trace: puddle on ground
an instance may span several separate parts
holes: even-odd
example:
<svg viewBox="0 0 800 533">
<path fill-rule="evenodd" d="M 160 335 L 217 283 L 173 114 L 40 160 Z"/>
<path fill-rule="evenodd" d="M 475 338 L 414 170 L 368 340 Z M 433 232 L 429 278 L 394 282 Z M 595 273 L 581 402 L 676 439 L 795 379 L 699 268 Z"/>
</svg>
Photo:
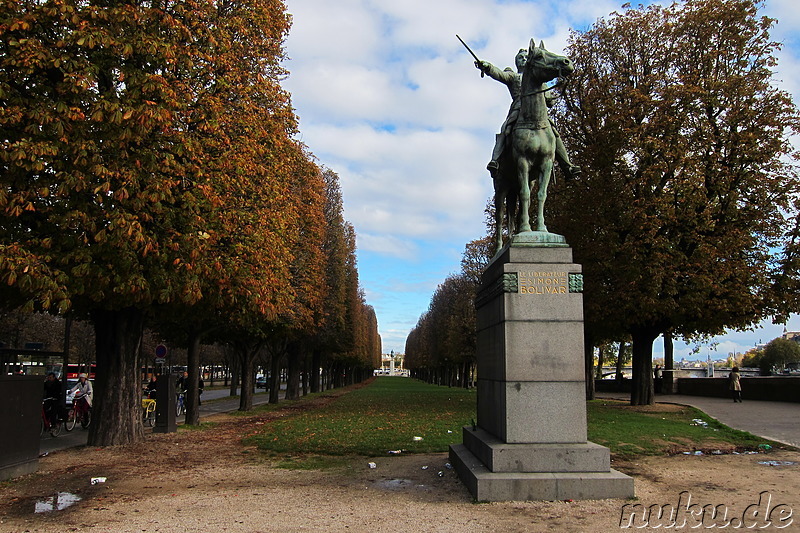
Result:
<svg viewBox="0 0 800 533">
<path fill-rule="evenodd" d="M 54 496 L 45 500 L 37 501 L 35 505 L 35 513 L 41 513 L 53 511 L 59 511 L 71 506 L 81 500 L 81 497 L 67 492 L 56 492 Z"/>
<path fill-rule="evenodd" d="M 391 490 L 400 490 L 410 488 L 414 486 L 414 482 L 410 480 L 406 479 L 390 479 L 377 481 L 375 483 L 379 488 Z"/>
<path fill-rule="evenodd" d="M 407 479 L 385 479 L 383 480 L 375 481 L 375 486 L 380 489 L 393 491 L 404 490 L 408 490 L 428 492 L 431 488 L 423 484 Z"/>
</svg>

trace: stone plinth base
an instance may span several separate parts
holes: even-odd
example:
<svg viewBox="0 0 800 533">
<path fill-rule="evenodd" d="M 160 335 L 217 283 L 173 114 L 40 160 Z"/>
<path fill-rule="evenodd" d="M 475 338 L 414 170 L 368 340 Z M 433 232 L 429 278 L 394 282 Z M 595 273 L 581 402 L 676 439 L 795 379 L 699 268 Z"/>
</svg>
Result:
<svg viewBox="0 0 800 533">
<path fill-rule="evenodd" d="M 633 479 L 610 468 L 609 449 L 587 441 L 584 363 L 583 278 L 581 265 L 572 262 L 572 251 L 561 236 L 542 232 L 528 232 L 513 236 L 512 242 L 498 253 L 483 272 L 481 287 L 476 298 L 477 338 L 477 426 L 464 428 L 463 444 L 450 447 L 450 458 L 462 481 L 478 501 L 541 500 L 628 498 L 634 496 Z"/>
<path fill-rule="evenodd" d="M 613 469 L 603 472 L 492 472 L 462 444 L 450 446 L 450 460 L 462 481 L 477 501 L 489 501 L 564 500 L 620 498 L 631 498 L 634 494 L 633 479 Z M 533 445 L 534 447 L 548 445 Z"/>
<path fill-rule="evenodd" d="M 610 468 L 610 454 L 608 448 L 590 442 L 547 444 L 532 443 L 516 444 L 506 443 L 480 428 L 463 427 L 463 445 L 492 472 L 608 472 Z"/>
</svg>

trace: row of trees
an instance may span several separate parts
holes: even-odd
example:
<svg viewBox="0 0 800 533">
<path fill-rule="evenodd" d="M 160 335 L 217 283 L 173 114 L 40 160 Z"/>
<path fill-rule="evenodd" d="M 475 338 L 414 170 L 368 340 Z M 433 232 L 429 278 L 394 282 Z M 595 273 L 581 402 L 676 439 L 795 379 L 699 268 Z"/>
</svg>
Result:
<svg viewBox="0 0 800 533">
<path fill-rule="evenodd" d="M 428 311 L 422 315 L 406 339 L 404 366 L 410 370 L 411 376 L 428 382 L 442 385 L 468 387 L 472 386 L 475 380 L 476 344 L 476 316 L 474 302 L 480 284 L 482 272 L 491 258 L 492 239 L 488 237 L 467 244 L 461 263 L 461 272 L 451 275 L 439 286 L 432 296 Z"/>
<path fill-rule="evenodd" d="M 358 288 L 353 229 L 341 219 L 341 198 L 335 173 L 321 170 L 295 138 L 297 123 L 288 94 L 281 88 L 283 43 L 291 22 L 281 0 L 206 2 L 42 2 L 23 0 L 0 5 L 0 139 L 4 145 L 0 160 L 0 302 L 9 307 L 65 313 L 91 320 L 95 329 L 98 373 L 90 445 L 122 444 L 143 438 L 139 406 L 142 331 L 147 323 L 174 344 L 187 346 L 191 385 L 197 383 L 200 343 L 212 340 L 235 345 L 241 363 L 242 409 L 251 404 L 253 358 L 267 348 L 275 361 L 286 359 L 292 377 L 305 359 L 348 368 L 373 367 L 380 354 L 374 314 Z M 196 390 L 190 389 L 186 421 L 197 421 Z"/>
<path fill-rule="evenodd" d="M 800 273 L 800 185 L 796 151 L 789 139 L 800 131 L 800 116 L 789 94 L 777 88 L 772 77 L 779 45 L 768 34 L 775 21 L 758 15 L 762 2 L 750 0 L 701 0 L 690 2 L 625 9 L 595 23 L 587 32 L 572 32 L 567 53 L 575 63 L 575 71 L 563 89 L 560 101 L 551 111 L 565 143 L 583 172 L 574 180 L 558 180 L 546 207 L 550 230 L 564 235 L 574 250 L 575 261 L 583 264 L 587 378 L 591 378 L 594 347 L 621 341 L 632 343 L 633 405 L 653 402 L 652 344 L 659 335 L 664 335 L 669 353 L 673 336 L 689 338 L 720 334 L 727 328 L 746 328 L 769 316 L 782 318 L 798 308 Z M 446 321 L 440 321 L 434 336 L 447 337 Z"/>
</svg>

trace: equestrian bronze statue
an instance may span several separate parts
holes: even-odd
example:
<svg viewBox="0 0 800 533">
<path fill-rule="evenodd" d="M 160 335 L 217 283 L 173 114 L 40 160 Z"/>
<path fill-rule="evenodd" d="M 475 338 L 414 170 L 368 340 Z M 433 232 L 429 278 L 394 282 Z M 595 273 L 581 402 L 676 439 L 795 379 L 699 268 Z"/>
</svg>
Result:
<svg viewBox="0 0 800 533">
<path fill-rule="evenodd" d="M 547 195 L 547 190 L 553 171 L 554 161 L 558 161 L 568 178 L 579 172 L 579 168 L 571 164 L 557 131 L 548 116 L 548 105 L 553 97 L 547 82 L 568 76 L 575 70 L 570 59 L 546 50 L 543 41 L 538 47 L 532 38 L 528 50 L 521 49 L 515 59 L 517 72 L 510 68 L 501 71 L 489 62 L 478 60 L 474 64 L 484 74 L 507 85 L 512 97 L 512 103 L 507 117 L 497 137 L 491 161 L 487 166 L 493 178 L 495 194 L 494 201 L 497 251 L 504 245 L 502 239 L 504 223 L 510 238 L 521 233 L 531 232 L 531 192 L 536 181 L 537 193 L 535 232 L 547 233 L 544 217 L 544 206 Z"/>
</svg>

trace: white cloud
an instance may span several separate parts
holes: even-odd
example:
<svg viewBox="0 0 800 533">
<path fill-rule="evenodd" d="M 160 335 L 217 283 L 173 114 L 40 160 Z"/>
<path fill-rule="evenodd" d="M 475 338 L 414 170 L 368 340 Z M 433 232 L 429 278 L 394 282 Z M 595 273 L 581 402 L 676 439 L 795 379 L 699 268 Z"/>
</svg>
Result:
<svg viewBox="0 0 800 533">
<path fill-rule="evenodd" d="M 399 239 L 395 237 L 384 235 L 375 235 L 367 233 L 361 233 L 357 235 L 357 245 L 359 249 L 366 250 L 403 259 L 409 259 L 417 256 L 418 248 L 412 241 Z"/>
<path fill-rule="evenodd" d="M 458 254 L 450 253 L 484 233 L 483 208 L 492 190 L 486 167 L 496 133 L 506 114 L 510 100 L 506 87 L 488 78 L 481 78 L 470 56 L 454 36 L 459 33 L 480 57 L 501 67 L 512 66 L 515 53 L 531 39 L 544 40 L 549 50 L 563 52 L 570 29 L 585 30 L 598 18 L 620 9 L 624 1 L 598 0 L 538 1 L 516 0 L 286 0 L 294 21 L 287 42 L 289 78 L 284 82 L 300 117 L 301 138 L 322 163 L 340 174 L 346 216 L 356 227 L 359 250 L 393 258 L 396 264 L 415 263 L 416 270 L 405 275 L 409 283 L 424 282 L 458 269 Z M 767 0 L 765 14 L 780 19 L 772 37 L 786 43 L 776 75 L 782 87 L 797 97 L 800 91 L 798 42 L 800 15 L 793 0 Z M 389 324 L 412 324 L 426 308 L 430 295 L 399 291 L 396 286 L 365 286 L 368 297 L 381 301 L 379 319 L 386 349 L 403 350 L 403 343 L 387 346 Z M 429 255 L 431 243 L 439 243 L 437 261 Z M 383 274 L 391 277 L 392 263 Z M 362 272 L 363 279 L 376 279 Z"/>
</svg>

